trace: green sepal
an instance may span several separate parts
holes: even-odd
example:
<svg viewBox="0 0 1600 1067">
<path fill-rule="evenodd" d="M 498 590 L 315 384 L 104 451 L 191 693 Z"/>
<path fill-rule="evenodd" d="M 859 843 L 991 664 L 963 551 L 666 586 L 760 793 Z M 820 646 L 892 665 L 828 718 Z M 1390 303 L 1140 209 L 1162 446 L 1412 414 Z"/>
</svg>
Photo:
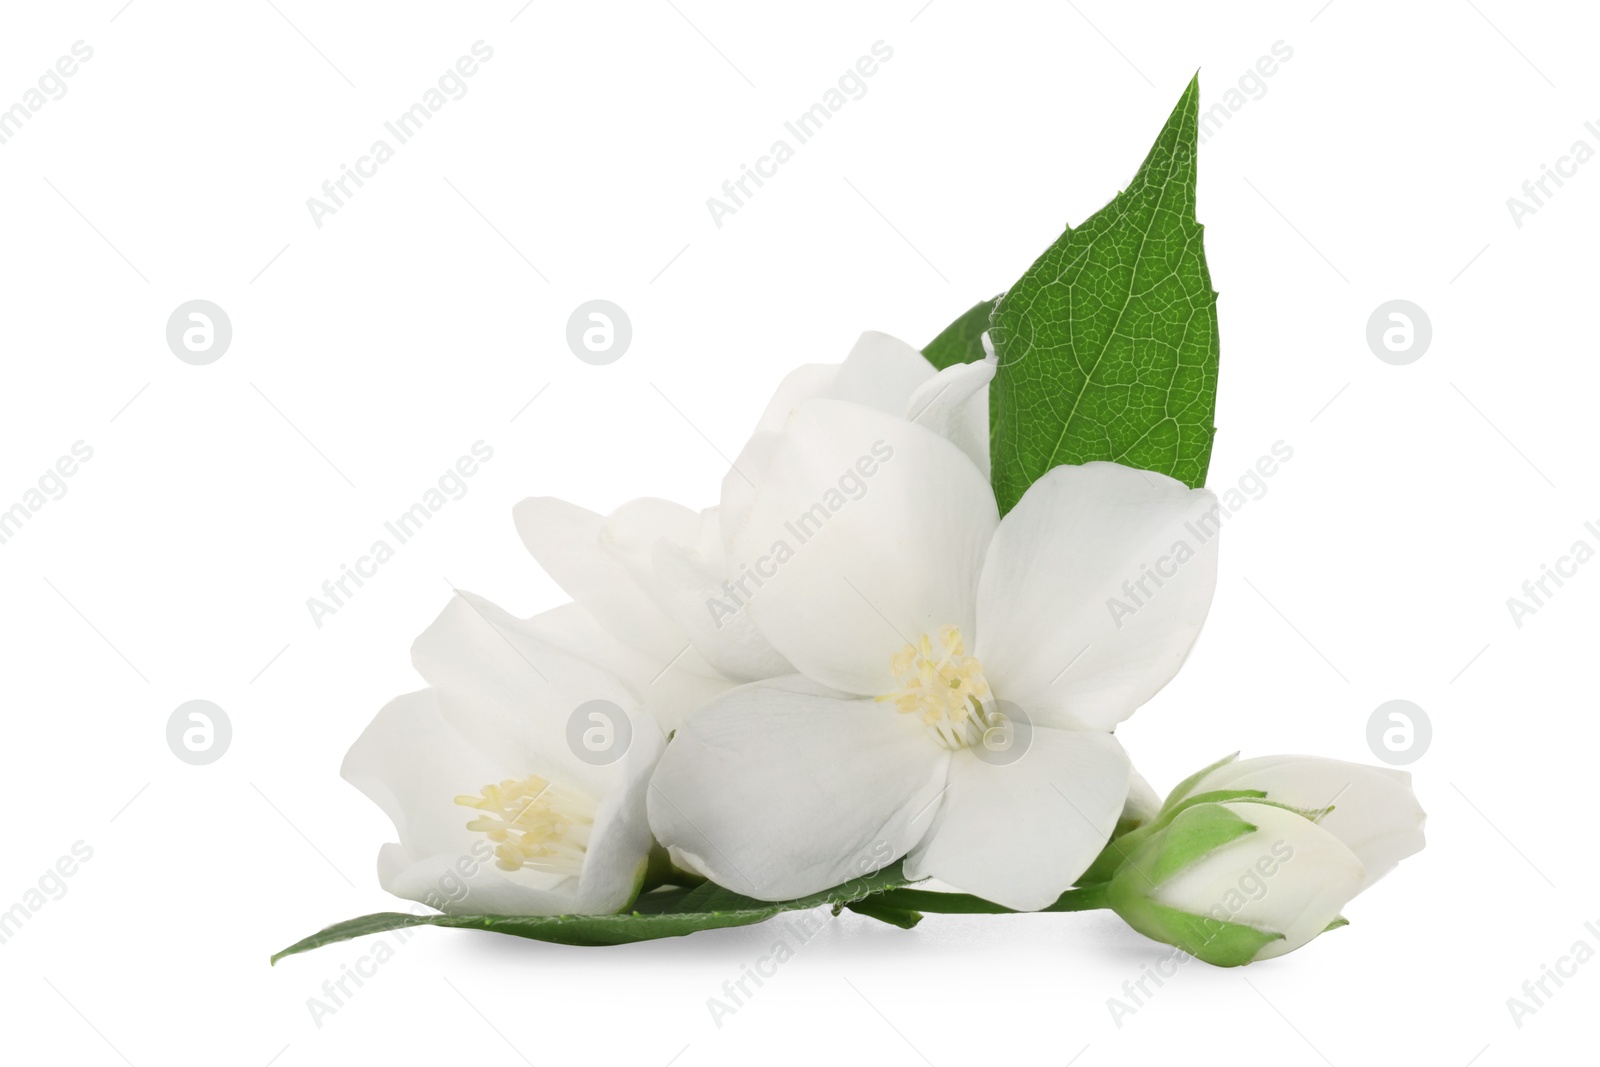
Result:
<svg viewBox="0 0 1600 1067">
<path fill-rule="evenodd" d="M 1215 790 L 1178 801 L 1175 805 L 1171 801 L 1150 821 L 1127 832 L 1113 837 L 1075 884 L 1085 886 L 1109 881 L 1130 855 L 1155 833 L 1169 825 L 1178 814 L 1198 804 L 1245 801 L 1266 803 L 1262 790 Z"/>
<path fill-rule="evenodd" d="M 1135 894 L 1120 899 L 1113 883 L 1113 908 L 1129 925 L 1151 939 L 1177 947 L 1195 958 L 1219 967 L 1241 966 L 1254 961 L 1264 947 L 1283 938 L 1284 934 L 1265 932 L 1244 924 L 1198 915 L 1157 903 L 1146 896 Z"/>
<path fill-rule="evenodd" d="M 1187 797 L 1196 785 L 1212 772 L 1236 760 L 1241 753 L 1236 751 L 1199 770 L 1182 781 L 1168 794 L 1161 811 L 1165 813 Z"/>
<path fill-rule="evenodd" d="M 1132 855 L 1112 880 L 1113 886 L 1122 881 L 1135 881 L 1150 889 L 1160 885 L 1191 864 L 1230 842 L 1255 831 L 1257 827 L 1232 809 L 1220 804 L 1206 804 L 1185 809 L 1174 816 L 1170 823 L 1146 840 L 1136 855 Z"/>
</svg>

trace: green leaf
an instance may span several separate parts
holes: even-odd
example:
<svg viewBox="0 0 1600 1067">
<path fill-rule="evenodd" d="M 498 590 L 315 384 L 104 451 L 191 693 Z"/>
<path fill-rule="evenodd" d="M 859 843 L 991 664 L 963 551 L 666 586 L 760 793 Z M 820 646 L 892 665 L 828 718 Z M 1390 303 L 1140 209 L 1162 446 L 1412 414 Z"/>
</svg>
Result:
<svg viewBox="0 0 1600 1067">
<path fill-rule="evenodd" d="M 1011 509 L 1035 480 L 1057 465 L 1112 461 L 1169 475 L 1193 487 L 1203 485 L 1212 450 L 1219 353 L 1216 298 L 1202 249 L 1202 228 L 1195 217 L 1198 76 L 1185 91 L 1130 185 L 1077 229 L 1068 229 L 998 301 L 990 328 L 1001 366 L 991 389 L 992 479 L 1002 515 Z"/>
<path fill-rule="evenodd" d="M 924 918 L 920 912 L 887 904 L 880 904 L 874 897 L 844 905 L 846 909 L 876 920 L 908 930 L 913 928 Z"/>
<path fill-rule="evenodd" d="M 964 313 L 942 331 L 936 338 L 923 348 L 923 355 L 939 370 L 955 364 L 974 362 L 987 357 L 981 343 L 981 336 L 990 326 L 991 314 L 1000 296 L 977 304 Z"/>
<path fill-rule="evenodd" d="M 1054 903 L 1034 912 L 1021 912 L 970 894 L 903 888 L 890 889 L 869 899 L 873 906 L 941 914 L 1023 914 L 1072 912 L 1101 909 L 1109 906 L 1103 886 L 1066 890 Z"/>
<path fill-rule="evenodd" d="M 728 890 L 709 882 L 692 888 L 658 890 L 641 896 L 629 912 L 611 915 L 519 916 L 420 915 L 393 912 L 377 913 L 337 923 L 290 946 L 270 957 L 273 964 L 283 957 L 370 934 L 423 925 L 488 931 L 562 944 L 590 946 L 623 944 L 685 935 L 696 931 L 751 925 L 785 912 L 830 905 L 847 906 L 870 900 L 873 895 L 908 884 L 898 863 L 837 887 L 799 899 L 781 902 L 760 901 Z M 914 925 L 903 909 L 887 907 L 876 912 L 858 907 L 865 915 L 898 925 Z"/>
</svg>

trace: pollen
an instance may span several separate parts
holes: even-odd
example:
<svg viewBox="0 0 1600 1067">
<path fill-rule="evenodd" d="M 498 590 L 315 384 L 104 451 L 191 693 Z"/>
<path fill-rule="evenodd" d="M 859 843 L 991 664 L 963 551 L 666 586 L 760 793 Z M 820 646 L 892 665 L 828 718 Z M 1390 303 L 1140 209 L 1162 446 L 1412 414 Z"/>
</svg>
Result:
<svg viewBox="0 0 1600 1067">
<path fill-rule="evenodd" d="M 581 874 L 597 804 L 583 792 L 536 775 L 519 780 L 510 779 L 484 786 L 480 794 L 455 796 L 455 803 L 480 813 L 466 824 L 469 830 L 482 833 L 493 843 L 497 866 L 504 871 L 528 870 L 562 876 L 576 876 Z"/>
<path fill-rule="evenodd" d="M 942 626 L 935 635 L 922 634 L 916 644 L 907 644 L 890 659 L 891 670 L 901 687 L 876 699 L 892 703 L 901 714 L 917 715 L 936 741 L 947 748 L 963 748 L 979 740 L 988 721 L 987 705 L 993 698 L 980 661 L 967 653 L 964 639 L 958 626 Z"/>
</svg>

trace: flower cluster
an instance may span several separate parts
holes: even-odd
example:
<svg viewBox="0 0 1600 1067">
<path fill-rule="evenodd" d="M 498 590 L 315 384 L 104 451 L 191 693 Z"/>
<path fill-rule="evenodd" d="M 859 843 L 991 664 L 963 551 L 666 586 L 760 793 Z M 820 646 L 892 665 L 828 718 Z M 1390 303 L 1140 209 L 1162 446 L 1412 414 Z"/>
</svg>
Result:
<svg viewBox="0 0 1600 1067">
<path fill-rule="evenodd" d="M 659 499 L 634 500 L 604 517 L 549 497 L 524 500 L 514 517 L 525 546 L 574 602 L 524 621 L 471 594 L 458 593 L 412 650 L 428 688 L 387 705 L 348 753 L 342 773 L 390 815 L 400 839 L 379 852 L 379 879 L 387 891 L 463 916 L 611 915 L 635 907 L 661 887 L 708 881 L 755 902 L 803 899 L 899 863 L 904 883 L 932 880 L 940 891 L 891 887 L 876 898 L 886 910 L 1027 911 L 1111 907 L 1139 932 L 1226 966 L 1288 952 L 1335 925 L 1346 902 L 1422 844 L 1422 815 L 1404 773 L 1300 756 L 1221 762 L 1195 775 L 1162 803 L 1133 768 L 1114 731 L 1180 670 L 1209 612 L 1218 564 L 1215 496 L 1160 474 L 1106 462 L 1053 467 L 1002 516 L 989 480 L 989 358 L 936 370 L 917 350 L 882 334 L 864 334 L 843 364 L 803 366 L 786 377 L 723 481 L 719 505 L 699 512 Z"/>
</svg>

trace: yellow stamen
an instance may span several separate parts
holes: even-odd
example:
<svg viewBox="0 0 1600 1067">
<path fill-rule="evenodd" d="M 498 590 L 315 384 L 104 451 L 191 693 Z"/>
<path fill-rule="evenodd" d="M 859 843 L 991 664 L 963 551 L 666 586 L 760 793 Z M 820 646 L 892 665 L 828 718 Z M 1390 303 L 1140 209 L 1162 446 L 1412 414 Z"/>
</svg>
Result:
<svg viewBox="0 0 1600 1067">
<path fill-rule="evenodd" d="M 497 866 L 509 872 L 525 868 L 542 873 L 575 876 L 581 873 L 597 804 L 583 792 L 536 775 L 518 781 L 510 779 L 484 786 L 480 795 L 459 795 L 454 803 L 480 811 L 480 815 L 467 823 L 467 829 L 483 833 L 494 844 Z"/>
<path fill-rule="evenodd" d="M 937 640 L 924 632 L 915 644 L 907 644 L 891 657 L 891 669 L 902 688 L 876 698 L 893 703 L 901 714 L 918 714 L 937 742 L 949 748 L 966 747 L 980 738 L 987 720 L 986 704 L 993 698 L 978 658 L 968 655 L 962 634 L 957 626 L 947 625 L 938 629 Z"/>
</svg>

